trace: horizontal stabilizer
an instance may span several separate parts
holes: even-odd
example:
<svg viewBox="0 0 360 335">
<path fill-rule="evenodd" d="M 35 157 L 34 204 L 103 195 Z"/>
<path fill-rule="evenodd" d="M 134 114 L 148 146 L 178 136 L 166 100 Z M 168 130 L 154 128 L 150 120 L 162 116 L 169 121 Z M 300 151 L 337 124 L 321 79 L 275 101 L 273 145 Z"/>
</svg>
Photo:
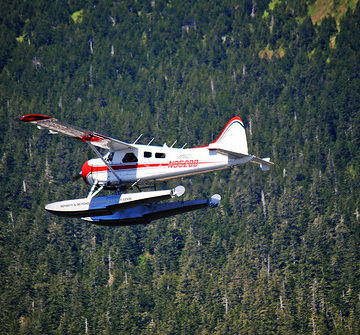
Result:
<svg viewBox="0 0 360 335">
<path fill-rule="evenodd" d="M 246 161 L 250 161 L 252 156 L 250 155 L 237 152 L 219 147 L 214 146 L 210 147 L 209 145 L 209 150 L 214 150 L 222 154 L 228 155 L 232 158 L 236 159 L 243 158 L 248 160 Z"/>
<path fill-rule="evenodd" d="M 262 159 L 255 156 L 254 155 L 251 161 L 253 163 L 260 164 L 260 167 L 262 171 L 267 171 L 271 169 L 269 168 L 275 164 L 269 160 L 271 159 L 269 157 L 265 158 Z"/>
<path fill-rule="evenodd" d="M 230 150 L 225 150 L 227 149 L 212 147 L 214 148 L 209 148 L 209 150 L 215 150 L 220 153 L 223 154 L 227 155 L 231 158 L 236 159 L 240 159 L 244 162 L 241 163 L 244 163 L 249 162 L 259 164 L 262 171 L 268 171 L 273 164 L 275 163 L 271 162 L 269 157 L 265 158 L 261 158 L 251 155 L 244 154 L 235 152 Z"/>
</svg>

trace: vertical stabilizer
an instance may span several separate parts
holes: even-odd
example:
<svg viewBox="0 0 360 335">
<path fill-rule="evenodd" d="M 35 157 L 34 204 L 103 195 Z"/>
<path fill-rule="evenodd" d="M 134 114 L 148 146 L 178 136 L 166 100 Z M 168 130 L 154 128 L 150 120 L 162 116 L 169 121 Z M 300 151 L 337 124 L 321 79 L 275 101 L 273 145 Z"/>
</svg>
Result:
<svg viewBox="0 0 360 335">
<path fill-rule="evenodd" d="M 245 129 L 242 120 L 238 117 L 233 117 L 227 124 L 217 139 L 209 145 L 208 149 L 216 149 L 221 150 L 228 151 L 240 154 L 248 155 L 248 149 Z"/>
</svg>

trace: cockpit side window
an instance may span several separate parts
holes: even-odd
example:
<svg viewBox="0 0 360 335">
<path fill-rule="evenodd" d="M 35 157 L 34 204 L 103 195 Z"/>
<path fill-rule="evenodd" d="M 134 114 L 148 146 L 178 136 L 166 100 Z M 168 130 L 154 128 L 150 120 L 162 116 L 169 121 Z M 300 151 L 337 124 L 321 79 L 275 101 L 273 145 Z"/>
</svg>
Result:
<svg viewBox="0 0 360 335">
<path fill-rule="evenodd" d="M 108 162 L 112 162 L 114 154 L 114 152 L 110 152 L 106 155 L 105 160 Z"/>
<path fill-rule="evenodd" d="M 138 160 L 135 154 L 133 153 L 126 153 L 123 158 L 122 161 L 123 163 L 134 162 L 138 162 Z"/>
</svg>

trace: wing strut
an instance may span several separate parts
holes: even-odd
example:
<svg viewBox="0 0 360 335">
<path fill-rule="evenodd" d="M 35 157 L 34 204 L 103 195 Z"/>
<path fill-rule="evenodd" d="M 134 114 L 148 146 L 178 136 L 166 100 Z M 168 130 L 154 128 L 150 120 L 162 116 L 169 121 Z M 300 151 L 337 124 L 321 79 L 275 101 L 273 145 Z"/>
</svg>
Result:
<svg viewBox="0 0 360 335">
<path fill-rule="evenodd" d="M 95 147 L 93 144 L 88 141 L 87 142 L 87 143 L 90 147 L 95 153 L 104 163 L 109 169 L 117 179 L 121 185 L 122 182 L 121 179 L 119 177 L 111 166 L 103 157 L 100 153 Z"/>
</svg>

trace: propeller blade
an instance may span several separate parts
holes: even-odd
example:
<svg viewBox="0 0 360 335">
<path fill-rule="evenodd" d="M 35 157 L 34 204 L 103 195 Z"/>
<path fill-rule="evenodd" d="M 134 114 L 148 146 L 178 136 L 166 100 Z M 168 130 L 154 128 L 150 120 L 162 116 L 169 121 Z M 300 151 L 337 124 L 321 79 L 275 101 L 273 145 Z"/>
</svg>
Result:
<svg viewBox="0 0 360 335">
<path fill-rule="evenodd" d="M 80 172 L 72 176 L 71 180 L 73 181 L 71 182 L 74 182 L 81 178 L 82 177 L 81 170 Z"/>
</svg>

